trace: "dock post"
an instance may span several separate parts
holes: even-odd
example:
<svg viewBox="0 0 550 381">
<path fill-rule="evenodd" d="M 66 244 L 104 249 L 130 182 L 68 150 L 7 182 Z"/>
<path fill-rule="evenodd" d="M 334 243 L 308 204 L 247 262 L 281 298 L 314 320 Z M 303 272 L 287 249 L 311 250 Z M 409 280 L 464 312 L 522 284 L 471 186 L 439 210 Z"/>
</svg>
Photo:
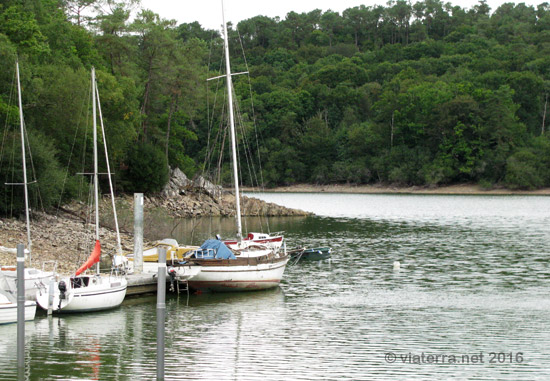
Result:
<svg viewBox="0 0 550 381">
<path fill-rule="evenodd" d="M 24 269 L 25 265 L 24 244 L 17 244 L 17 359 L 18 373 L 23 372 L 24 374 L 25 358 L 25 332 L 24 328 L 25 322 L 25 298 Z"/>
<path fill-rule="evenodd" d="M 141 274 L 143 271 L 143 203 L 144 205 L 143 193 L 134 193 L 134 274 Z"/>
<path fill-rule="evenodd" d="M 165 322 L 166 306 L 165 302 L 166 290 L 166 249 L 164 248 L 159 249 L 158 268 L 157 302 L 157 380 L 164 380 L 164 366 L 165 338 Z"/>
</svg>

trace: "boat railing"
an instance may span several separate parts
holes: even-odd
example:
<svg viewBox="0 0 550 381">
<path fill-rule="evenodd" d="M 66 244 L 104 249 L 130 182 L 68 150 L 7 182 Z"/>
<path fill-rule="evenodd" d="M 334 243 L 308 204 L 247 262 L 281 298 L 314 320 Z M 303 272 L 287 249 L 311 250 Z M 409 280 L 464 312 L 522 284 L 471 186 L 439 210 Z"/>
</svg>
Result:
<svg viewBox="0 0 550 381">
<path fill-rule="evenodd" d="M 213 249 L 198 249 L 194 251 L 194 254 L 195 258 L 203 259 L 208 258 L 215 258 L 216 254 L 216 251 Z"/>
<path fill-rule="evenodd" d="M 42 270 L 43 272 L 47 272 L 46 268 L 47 266 L 51 266 L 51 272 L 55 274 L 57 271 L 57 261 L 55 260 L 48 260 L 42 262 Z"/>
</svg>

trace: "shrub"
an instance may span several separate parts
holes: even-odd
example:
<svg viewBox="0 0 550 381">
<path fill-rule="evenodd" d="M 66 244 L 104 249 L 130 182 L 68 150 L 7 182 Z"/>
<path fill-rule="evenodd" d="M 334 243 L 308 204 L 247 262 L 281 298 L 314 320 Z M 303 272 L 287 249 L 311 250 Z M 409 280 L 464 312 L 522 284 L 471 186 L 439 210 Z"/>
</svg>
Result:
<svg viewBox="0 0 550 381">
<path fill-rule="evenodd" d="M 517 152 L 508 158 L 506 169 L 505 182 L 508 187 L 512 189 L 535 189 L 545 185 L 538 166 L 538 158 L 534 153 L 526 149 L 524 149 Z"/>
</svg>

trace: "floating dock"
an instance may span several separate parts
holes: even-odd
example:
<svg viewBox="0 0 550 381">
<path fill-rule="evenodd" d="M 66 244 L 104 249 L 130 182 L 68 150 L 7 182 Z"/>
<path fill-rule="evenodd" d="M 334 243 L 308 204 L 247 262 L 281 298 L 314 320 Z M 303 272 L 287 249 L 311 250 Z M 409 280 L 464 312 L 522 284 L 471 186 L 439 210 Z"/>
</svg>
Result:
<svg viewBox="0 0 550 381">
<path fill-rule="evenodd" d="M 127 289 L 126 296 L 131 296 L 150 293 L 153 293 L 157 291 L 157 274 L 147 273 L 142 274 L 133 274 L 127 275 L 127 279 L 128 283 Z"/>
</svg>

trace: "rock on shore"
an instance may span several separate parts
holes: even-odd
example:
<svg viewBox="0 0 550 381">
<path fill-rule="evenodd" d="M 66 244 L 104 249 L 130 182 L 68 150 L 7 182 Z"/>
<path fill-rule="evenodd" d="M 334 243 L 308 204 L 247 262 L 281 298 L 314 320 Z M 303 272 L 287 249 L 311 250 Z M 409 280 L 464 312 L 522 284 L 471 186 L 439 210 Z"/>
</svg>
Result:
<svg viewBox="0 0 550 381">
<path fill-rule="evenodd" d="M 52 214 L 34 212 L 31 225 L 31 233 L 33 244 L 33 267 L 40 267 L 43 261 L 57 261 L 57 270 L 61 273 L 73 273 L 87 258 L 92 251 L 94 225 L 87 220 L 89 206 L 81 202 L 72 202 Z M 146 196 L 144 205 L 146 214 L 154 209 L 168 216 L 179 218 L 210 216 L 235 216 L 234 195 L 223 191 L 221 187 L 214 185 L 201 177 L 193 181 L 189 180 L 182 172 L 177 169 L 172 172 L 171 180 L 162 193 L 156 196 Z M 116 233 L 105 225 L 113 226 L 111 200 L 110 196 L 104 196 L 100 204 L 100 237 L 102 244 L 102 255 L 106 261 L 105 266 L 109 265 L 109 256 L 116 254 Z M 265 202 L 254 198 L 241 197 L 242 215 L 283 216 L 304 216 L 308 213 Z M 133 251 L 133 234 L 128 232 L 133 224 L 133 196 L 119 196 L 116 201 L 121 229 L 122 251 L 128 253 Z M 15 248 L 18 243 L 27 244 L 26 227 L 24 220 L 13 218 L 0 219 L 0 247 Z M 0 265 L 16 266 L 16 257 L 14 253 L 0 250 Z M 85 242 L 89 243 L 91 247 L 85 247 Z M 31 265 L 27 259 L 26 266 Z"/>
<path fill-rule="evenodd" d="M 194 180 L 188 179 L 185 174 L 177 168 L 171 171 L 170 180 L 160 195 L 146 198 L 146 207 L 159 207 L 165 210 L 172 216 L 181 218 L 203 216 L 235 216 L 235 194 L 223 190 L 221 186 L 217 186 L 200 176 Z M 241 196 L 241 211 L 243 216 L 305 216 L 310 213 L 299 210 L 287 208 L 273 203 L 268 203 L 258 199 Z"/>
</svg>

